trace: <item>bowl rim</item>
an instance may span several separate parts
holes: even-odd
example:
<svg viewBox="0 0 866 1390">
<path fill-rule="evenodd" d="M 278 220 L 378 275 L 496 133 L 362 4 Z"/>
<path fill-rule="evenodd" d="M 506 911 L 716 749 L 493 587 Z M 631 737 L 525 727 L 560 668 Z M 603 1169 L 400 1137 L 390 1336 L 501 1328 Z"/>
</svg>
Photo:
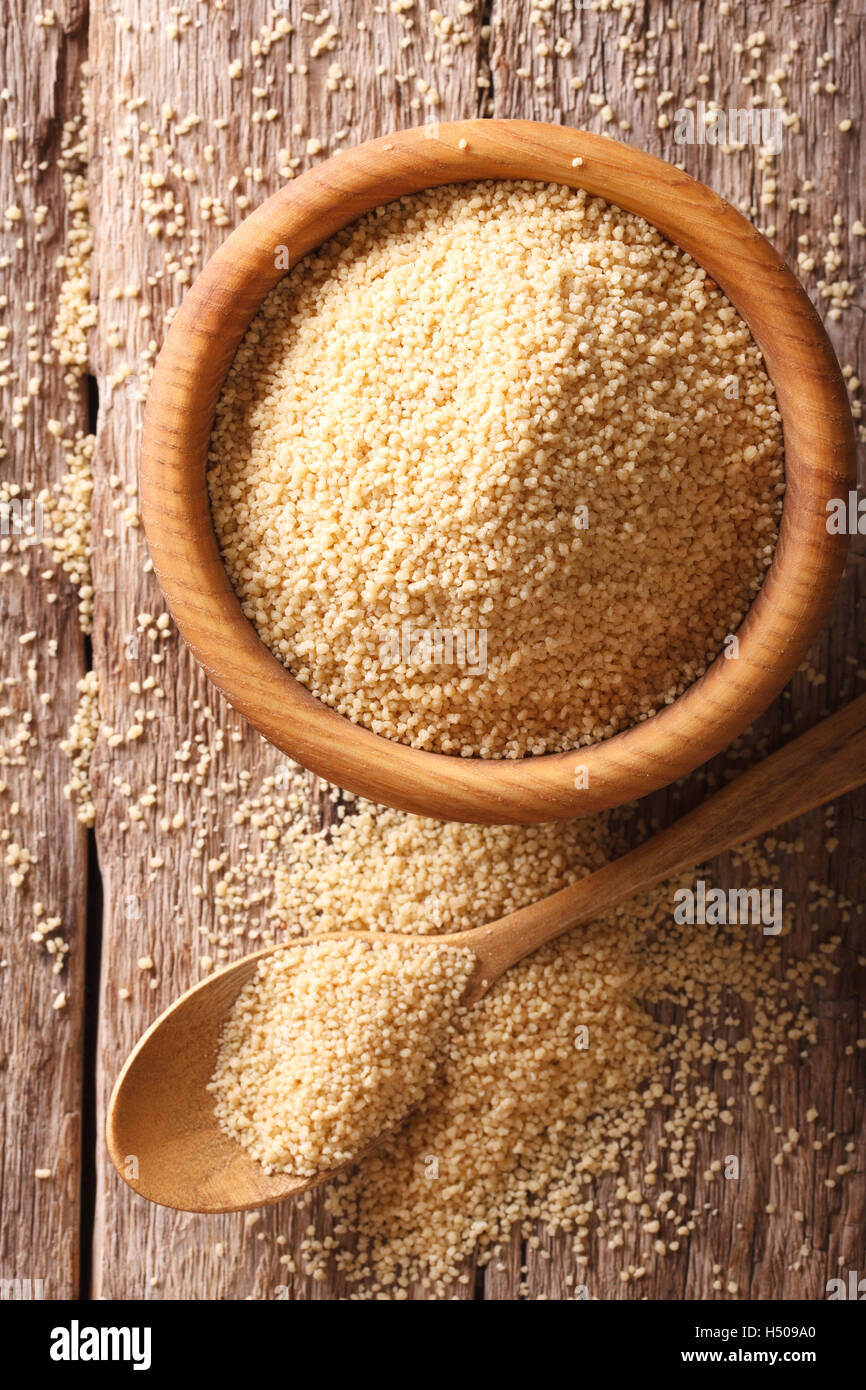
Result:
<svg viewBox="0 0 866 1390">
<path fill-rule="evenodd" d="M 346 790 L 383 804 L 440 819 L 487 823 L 528 823 L 580 816 L 632 800 L 677 780 L 719 752 L 767 708 L 799 665 L 828 609 L 842 572 L 849 537 L 827 532 L 827 504 L 854 486 L 854 433 L 844 380 L 823 325 L 805 291 L 768 240 L 719 195 L 672 164 L 616 140 L 568 127 L 532 121 L 487 119 L 419 126 L 369 141 L 315 166 L 274 194 L 233 231 L 195 279 L 169 329 L 149 387 L 140 457 L 140 509 L 156 575 L 176 625 L 210 679 L 267 740 L 309 770 Z M 231 588 L 212 525 L 206 479 L 207 448 L 217 399 L 238 344 L 266 295 L 293 264 L 330 236 L 377 205 L 432 186 L 494 178 L 531 179 L 584 189 L 641 216 L 688 253 L 718 283 L 752 331 L 775 387 L 784 435 L 786 487 L 779 539 L 771 566 L 738 631 L 738 659 L 718 656 L 702 677 L 660 712 L 600 743 L 566 752 L 511 759 L 469 758 L 420 750 L 388 740 L 330 710 L 302 686 L 261 641 Z"/>
</svg>

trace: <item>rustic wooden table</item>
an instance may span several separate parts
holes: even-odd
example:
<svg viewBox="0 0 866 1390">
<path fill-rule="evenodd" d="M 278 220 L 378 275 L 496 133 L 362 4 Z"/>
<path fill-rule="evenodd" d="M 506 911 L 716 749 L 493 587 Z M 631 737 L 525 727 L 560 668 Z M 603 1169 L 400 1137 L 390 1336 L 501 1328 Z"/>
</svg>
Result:
<svg viewBox="0 0 866 1390">
<path fill-rule="evenodd" d="M 326 0 L 306 10 L 301 0 L 185 1 L 55 0 L 55 7 L 1 0 L 2 127 L 16 131 L 0 144 L 0 211 L 8 209 L 0 242 L 3 419 L 1 477 L 32 498 L 64 472 L 63 453 L 47 422 L 97 434 L 93 476 L 93 634 L 81 637 L 75 592 L 38 549 L 22 554 L 6 539 L 0 602 L 5 654 L 0 813 L 2 824 L 2 1133 L 0 1278 L 42 1279 L 45 1297 L 210 1298 L 336 1297 L 340 1289 L 285 1273 L 275 1235 L 292 1227 L 297 1242 L 311 1216 L 265 1212 L 251 1237 L 242 1215 L 205 1218 L 161 1211 L 136 1198 L 112 1172 L 100 1142 L 105 1102 L 118 1065 L 147 1022 L 197 977 L 219 906 L 192 893 L 209 855 L 234 851 L 251 833 L 222 816 L 214 787 L 273 771 L 279 759 L 219 698 L 176 638 L 152 642 L 137 616 L 163 612 L 135 512 L 136 457 L 147 368 L 186 282 L 248 210 L 278 187 L 290 157 L 298 170 L 347 144 L 422 121 L 481 115 L 522 116 L 597 129 L 683 164 L 749 213 L 794 264 L 824 314 L 841 362 L 861 375 L 865 241 L 850 229 L 866 217 L 862 131 L 866 18 L 860 0 L 703 3 L 699 1 L 441 0 L 442 14 L 412 1 Z M 820 1297 L 838 1266 L 864 1271 L 863 1172 L 829 1190 L 808 1147 L 773 1178 L 776 1206 L 805 1219 L 768 1222 L 764 1210 L 775 1148 L 772 1116 L 753 1113 L 737 1139 L 748 1160 L 742 1182 L 728 1185 L 711 1235 L 647 1271 L 642 1297 L 712 1298 L 713 1263 L 722 1264 L 741 1298 Z M 842 971 L 822 991 L 822 1041 L 806 1063 L 781 1070 L 771 1097 L 801 1115 L 816 1093 L 840 1143 L 855 1138 L 862 1170 L 863 1054 L 853 1045 L 862 1028 L 863 916 L 840 923 Z M 846 576 L 811 661 L 764 719 L 714 770 L 734 769 L 863 690 L 864 543 L 855 536 Z M 57 263 L 83 211 L 58 159 L 65 123 L 78 121 L 89 103 L 91 295 L 97 314 L 77 370 L 49 349 L 68 269 Z M 832 853 L 820 811 L 796 824 L 804 852 L 785 859 L 784 892 L 802 901 L 808 880 L 826 881 L 855 904 L 866 902 L 862 792 L 840 802 Z M 742 109 L 756 99 L 791 116 L 778 158 L 675 141 L 675 109 L 702 100 Z M 516 1298 L 524 1263 L 530 1296 L 564 1297 L 569 1241 L 544 1237 L 538 1252 L 513 1243 L 509 1257 L 454 1291 L 460 1298 Z M 91 764 L 96 823 L 88 830 L 63 792 L 71 767 L 60 746 L 79 703 L 78 682 L 91 667 L 98 674 L 102 725 Z M 31 939 L 38 904 L 59 917 L 70 949 L 62 975 Z M 593 1256 L 593 1292 L 626 1297 L 617 1272 L 636 1252 L 601 1244 Z M 696 799 L 695 782 L 656 797 L 643 811 L 660 823 Z M 131 801 L 156 796 L 157 818 L 130 818 Z M 36 859 L 19 884 L 14 845 L 28 848 Z M 707 1200 L 697 1162 L 693 1204 Z M 161 835 L 158 818 L 177 819 L 177 829 Z M 156 674 L 164 699 L 141 683 Z M 189 739 L 190 762 L 175 758 Z"/>
</svg>

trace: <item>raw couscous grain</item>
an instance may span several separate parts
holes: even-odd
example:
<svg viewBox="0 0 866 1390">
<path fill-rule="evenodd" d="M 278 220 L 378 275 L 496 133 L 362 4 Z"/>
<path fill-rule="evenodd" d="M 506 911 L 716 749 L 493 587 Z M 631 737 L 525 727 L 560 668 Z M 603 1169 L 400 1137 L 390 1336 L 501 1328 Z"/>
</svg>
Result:
<svg viewBox="0 0 866 1390">
<path fill-rule="evenodd" d="M 306 257 L 271 292 L 237 352 L 217 408 L 209 461 L 209 492 L 225 565 L 246 612 L 264 640 L 307 688 L 341 714 L 395 740 L 447 753 L 490 757 L 559 751 L 598 741 L 656 712 L 700 676 L 742 620 L 772 559 L 783 487 L 781 427 L 772 387 L 748 328 L 703 270 L 641 219 L 578 191 L 555 185 L 498 181 L 429 190 L 376 209 Z"/>
<path fill-rule="evenodd" d="M 215 1112 L 221 1124 L 269 1172 L 282 1171 L 304 1178 L 352 1161 L 379 1136 L 401 1121 L 423 1098 L 432 1083 L 476 962 L 473 951 L 431 945 L 402 949 L 387 943 L 321 941 L 286 948 L 261 961 L 254 979 L 243 989 L 226 1024 L 211 1088 L 216 1098 Z"/>
</svg>

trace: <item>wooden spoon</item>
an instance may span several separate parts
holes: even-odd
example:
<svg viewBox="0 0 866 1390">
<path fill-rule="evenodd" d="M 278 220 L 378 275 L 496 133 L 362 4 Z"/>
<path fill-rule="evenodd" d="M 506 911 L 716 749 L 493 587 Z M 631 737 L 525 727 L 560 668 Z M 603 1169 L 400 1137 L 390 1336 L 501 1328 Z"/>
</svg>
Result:
<svg viewBox="0 0 866 1390">
<path fill-rule="evenodd" d="M 729 783 L 688 814 L 623 857 L 577 883 L 498 921 L 459 934 L 417 937 L 352 932 L 309 938 L 292 946 L 330 939 L 361 940 L 410 950 L 417 944 L 472 947 L 478 962 L 463 1001 L 473 1005 L 509 967 L 568 930 L 595 917 L 651 885 L 678 874 L 866 782 L 866 699 L 865 695 Z M 259 961 L 287 943 L 246 957 L 195 986 L 174 1003 L 147 1031 L 123 1067 L 110 1100 L 106 1130 L 108 1148 L 117 1171 L 137 1193 L 159 1204 L 194 1212 L 241 1210 L 279 1201 L 331 1179 L 332 1170 L 302 1181 L 286 1174 L 269 1174 L 218 1126 L 207 1085 L 214 1069 L 221 1031 L 239 993 L 254 975 Z"/>
</svg>

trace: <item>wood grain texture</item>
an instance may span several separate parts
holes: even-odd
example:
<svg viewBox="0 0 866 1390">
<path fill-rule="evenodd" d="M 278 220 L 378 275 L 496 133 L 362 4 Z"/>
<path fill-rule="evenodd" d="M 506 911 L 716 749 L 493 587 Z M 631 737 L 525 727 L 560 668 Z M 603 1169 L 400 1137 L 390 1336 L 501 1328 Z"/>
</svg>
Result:
<svg viewBox="0 0 866 1390">
<path fill-rule="evenodd" d="M 95 507 L 98 548 L 94 659 L 103 687 L 105 723 L 124 733 L 145 703 L 157 715 L 140 738 L 113 746 L 103 737 L 94 764 L 100 863 L 105 889 L 100 1065 L 101 1105 L 127 1052 L 145 1025 L 200 975 L 199 956 L 221 949 L 218 905 L 192 895 L 210 854 L 238 855 L 251 830 L 231 824 L 231 796 L 216 792 L 249 772 L 252 786 L 279 761 L 213 691 L 182 644 L 170 637 L 163 665 L 152 666 L 150 639 L 134 641 L 138 613 L 162 611 L 141 534 L 114 506 L 124 486 L 133 486 L 142 410 L 137 377 L 184 291 L 165 254 L 190 244 L 148 234 L 141 176 L 157 168 L 202 238 L 192 275 L 244 215 L 238 194 L 256 206 L 280 185 L 278 150 L 288 146 L 306 167 L 306 138 L 318 136 L 326 152 L 434 117 L 472 119 L 489 97 L 494 114 L 605 129 L 589 94 L 600 94 L 632 129 L 614 135 L 670 159 L 671 139 L 656 125 L 660 92 L 699 96 L 696 73 L 712 73 L 709 93 L 723 105 L 743 105 L 750 55 L 733 53 L 733 40 L 764 28 L 775 56 L 790 37 L 803 42 L 784 85 L 790 108 L 803 112 L 803 135 L 785 141 L 775 207 L 762 207 L 758 151 L 727 155 L 706 145 L 681 150 L 686 168 L 774 232 L 770 238 L 792 264 L 800 235 L 810 231 L 819 264 L 804 280 L 816 303 L 832 214 L 863 219 L 860 110 L 864 83 L 864 27 L 856 3 L 735 3 L 727 20 L 713 4 L 639 0 L 627 25 L 616 12 L 553 5 L 549 33 L 573 42 L 571 57 L 535 52 L 548 44 L 523 0 L 493 0 L 489 45 L 482 33 L 480 5 L 468 18 L 443 3 L 467 36 L 443 70 L 442 47 L 420 6 L 413 31 L 364 0 L 329 7 L 341 37 L 339 51 L 308 58 L 320 28 L 302 19 L 298 0 L 281 9 L 297 32 L 258 69 L 249 48 L 271 13 L 264 4 L 188 7 L 194 22 L 172 39 L 173 6 L 121 0 L 114 10 L 95 5 L 88 24 L 93 121 L 92 194 L 100 320 L 93 351 L 102 404 Z M 822 1186 L 827 1159 L 801 1146 L 795 1163 L 774 1169 L 776 1116 L 746 1106 L 724 1146 L 743 1155 L 743 1178 L 722 1193 L 699 1176 L 718 1148 L 713 1135 L 700 1138 L 689 1204 L 711 1210 L 704 1235 L 650 1266 L 640 1286 L 623 1287 L 620 1270 L 643 1259 L 646 1239 L 636 1229 L 616 1251 L 601 1237 L 591 1247 L 592 1294 L 612 1297 L 716 1298 L 714 1264 L 745 1298 L 819 1296 L 838 1266 L 862 1269 L 865 1189 L 862 1171 L 830 1190 Z M 249 1231 L 242 1216 L 191 1217 L 152 1209 L 121 1184 L 100 1147 L 93 1293 L 130 1298 L 335 1298 L 345 1288 L 287 1273 L 279 1257 L 298 1250 L 308 1223 L 327 1230 L 321 1210 L 271 1210 Z M 73 1278 L 75 1200 L 31 1180 L 65 1115 L 74 1134 L 76 1036 L 21 1029 L 21 999 L 49 1001 L 52 978 L 31 954 L 16 898 L 12 904 L 18 980 L 25 982 L 6 1023 L 18 1041 L 21 1068 L 5 1121 L 4 1238 L 30 1261 L 12 1272 L 41 1277 L 29 1252 L 48 1251 L 65 1278 L 48 1290 L 67 1292 Z M 864 540 L 855 536 L 842 585 L 810 658 L 826 683 L 803 671 L 758 726 L 697 777 L 647 799 L 634 823 L 634 840 L 696 803 L 706 789 L 863 690 Z M 787 1123 L 800 1124 L 814 1097 L 835 1132 L 834 1156 L 863 1134 L 862 1052 L 845 1052 L 862 1032 L 863 917 L 837 925 L 829 908 L 824 919 L 843 936 L 842 973 L 822 988 L 822 1039 L 807 1061 L 777 1074 L 769 1097 Z M 785 894 L 802 903 L 810 879 L 826 880 L 856 904 L 866 901 L 863 791 L 841 801 L 830 856 L 823 814 L 814 811 L 791 826 L 805 848 L 781 862 Z M 540 1233 L 537 1249 L 515 1237 L 502 1258 L 453 1291 L 460 1299 L 569 1296 L 570 1241 Z M 13 22 L 0 31 L 22 74 L 10 88 L 25 92 L 48 139 L 73 98 L 48 59 L 83 6 L 56 7 L 62 25 L 45 35 Z M 83 909 L 83 869 L 73 814 L 55 791 L 27 810 L 53 838 L 45 865 L 71 922 Z M 82 662 L 71 599 L 64 598 L 54 711 L 63 729 Z M 862 375 L 862 300 L 827 327 L 840 360 Z M 129 803 L 155 785 L 160 814 L 186 815 L 186 823 L 165 835 L 156 820 L 130 821 Z M 191 765 L 207 750 L 214 760 L 204 786 L 172 782 L 184 739 L 196 740 Z M 183 117 L 194 111 L 202 123 L 173 138 L 175 157 L 162 150 L 166 101 Z M 618 41 L 624 33 L 646 44 L 647 85 L 636 91 L 633 66 Z M 832 53 L 836 98 L 810 92 L 818 54 Z M 862 284 L 865 247 L 844 235 L 844 273 Z M 431 111 L 407 75 L 410 67 L 440 88 L 441 104 Z M 72 951 L 65 1028 L 73 1026 L 81 961 Z M 788 944 L 793 959 L 814 943 L 805 912 Z M 805 179 L 815 179 L 808 217 L 788 207 Z M 202 197 L 223 197 L 228 225 L 203 216 Z M 152 673 L 162 681 L 164 700 L 128 689 Z M 327 72 L 335 59 L 355 80 L 329 91 Z M 55 790 L 67 777 L 60 755 L 48 752 Z M 723 886 L 738 879 L 725 857 L 716 866 Z M 138 121 L 150 123 L 159 147 L 151 153 Z M 37 623 L 17 607 L 11 620 L 29 630 Z M 764 1211 L 804 1212 L 803 1226 Z M 135 121 L 124 104 L 138 96 L 147 98 Z M 244 72 L 232 81 L 227 65 L 240 56 Z M 836 129 L 845 114 L 856 118 L 848 136 Z M 490 57 L 492 88 L 477 86 Z M 155 971 L 137 969 L 144 954 L 153 956 Z M 714 46 L 705 60 L 696 55 L 700 41 Z M 40 432 L 32 456 L 44 466 Z M 3 589 L 12 614 L 13 578 Z M 314 786 L 310 802 L 328 810 Z M 128 362 L 132 375 L 112 386 Z M 31 323 L 15 304 L 17 325 Z"/>
<path fill-rule="evenodd" d="M 87 835 L 62 791 L 71 767 L 59 747 L 78 705 L 77 681 L 85 672 L 84 644 L 78 625 L 77 598 L 43 546 L 22 550 L 14 534 L 0 541 L 3 564 L 0 588 L 4 688 L 0 743 L 13 764 L 0 768 L 6 788 L 0 798 L 3 859 L 11 843 L 21 845 L 37 858 L 20 888 L 10 885 L 11 868 L 0 866 L 0 1209 L 0 1280 L 41 1281 L 44 1298 L 71 1297 L 78 1293 Z M 33 505 L 40 490 L 57 482 L 64 471 L 63 453 L 45 426 L 54 417 L 72 429 L 87 429 L 86 393 L 79 390 L 71 401 L 64 380 L 65 369 L 57 360 L 33 361 L 30 335 L 43 352 L 49 349 L 63 273 L 55 260 L 64 252 L 70 212 L 58 166 L 62 121 L 81 115 L 80 70 L 85 51 L 78 23 L 39 32 L 33 22 L 40 5 L 0 5 L 0 87 L 8 90 L 2 106 L 2 127 L 18 129 L 19 139 L 0 144 L 0 208 L 20 207 L 23 219 L 0 230 L 0 292 L 5 296 L 0 321 L 7 328 L 0 399 L 1 482 L 20 486 L 22 499 Z M 31 940 L 38 902 L 63 921 L 57 932 L 70 943 L 63 973 L 53 974 L 51 957 Z M 41 384 L 16 428 L 14 399 L 25 395 L 34 376 Z M 12 752 L 17 727 L 31 716 L 30 743 Z M 33 218 L 39 204 L 49 210 L 40 230 Z M 66 1008 L 55 1009 L 52 1002 L 65 991 Z M 36 1170 L 50 1170 L 51 1179 L 36 1179 Z M 40 693 L 51 695 L 50 704 L 40 704 Z"/>
</svg>

